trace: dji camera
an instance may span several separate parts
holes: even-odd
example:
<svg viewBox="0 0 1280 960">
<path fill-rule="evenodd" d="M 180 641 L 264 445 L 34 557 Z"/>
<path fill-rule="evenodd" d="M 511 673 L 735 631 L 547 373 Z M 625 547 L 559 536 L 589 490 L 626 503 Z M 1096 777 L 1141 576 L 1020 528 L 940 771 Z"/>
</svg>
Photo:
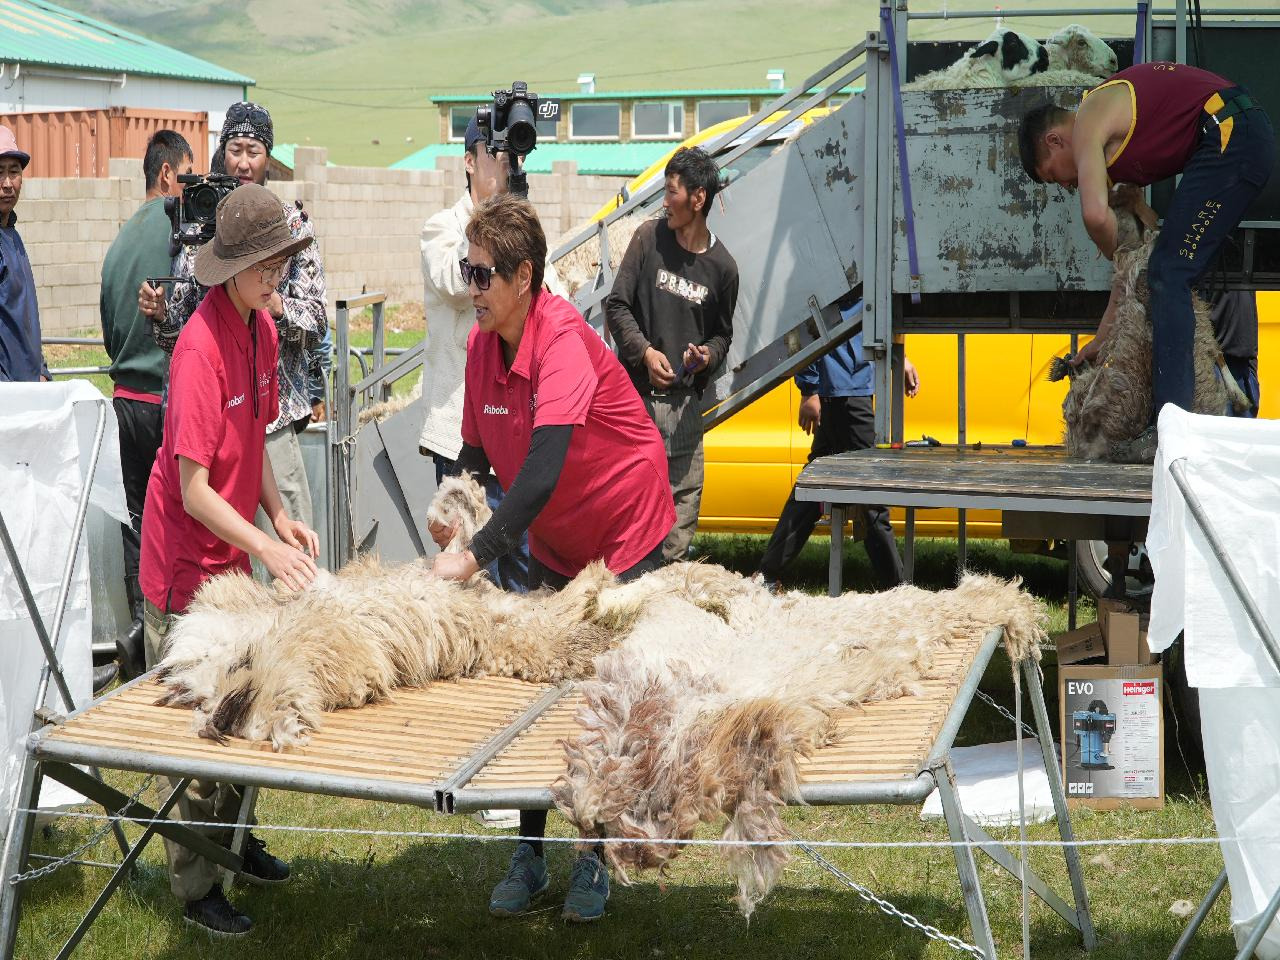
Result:
<svg viewBox="0 0 1280 960">
<path fill-rule="evenodd" d="M 517 196 L 526 197 L 528 191 L 527 180 L 519 161 L 536 148 L 538 120 L 553 121 L 559 117 L 559 102 L 554 100 L 539 99 L 538 95 L 529 92 L 525 81 L 515 81 L 509 90 L 494 91 L 492 102 L 478 107 L 476 113 L 477 124 L 485 139 L 487 152 L 492 156 L 505 151 L 510 164 L 509 191 Z"/>
<path fill-rule="evenodd" d="M 232 175 L 211 173 L 206 175 L 192 174 L 180 174 L 178 179 L 184 186 L 180 197 L 169 197 L 165 199 L 165 209 L 172 225 L 170 256 L 175 257 L 182 246 L 199 246 L 211 240 L 215 233 L 217 204 L 227 195 L 240 185 L 239 179 Z"/>
</svg>

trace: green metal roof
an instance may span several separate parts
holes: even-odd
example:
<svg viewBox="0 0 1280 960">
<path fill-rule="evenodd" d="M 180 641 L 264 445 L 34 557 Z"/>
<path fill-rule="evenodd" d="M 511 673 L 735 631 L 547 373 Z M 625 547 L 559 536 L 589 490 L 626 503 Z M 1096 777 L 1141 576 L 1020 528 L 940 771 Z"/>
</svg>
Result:
<svg viewBox="0 0 1280 960">
<path fill-rule="evenodd" d="M 578 173 L 583 175 L 634 176 L 642 172 L 666 153 L 678 145 L 678 141 L 648 141 L 597 143 L 551 142 L 543 141 L 526 159 L 524 168 L 527 173 L 551 173 L 554 161 L 572 160 L 577 163 Z M 392 164 L 391 169 L 435 169 L 437 156 L 462 156 L 463 143 L 447 143 L 429 145 Z"/>
<path fill-rule="evenodd" d="M 720 98 L 754 96 L 781 96 L 788 91 L 771 88 L 742 88 L 738 89 L 689 89 L 622 91 L 598 91 L 594 93 L 573 92 L 569 93 L 537 93 L 541 97 L 559 100 L 599 100 L 608 101 L 622 99 L 678 99 L 700 97 L 715 97 Z M 490 94 L 437 95 L 430 98 L 430 102 L 438 104 L 467 103 L 479 103 L 492 99 Z M 838 92 L 848 93 L 851 88 L 845 88 Z"/>
<path fill-rule="evenodd" d="M 0 61 L 49 65 L 115 73 L 131 73 L 232 84 L 239 86 L 253 85 L 252 79 L 130 32 L 41 0 L 0 0 Z"/>
</svg>

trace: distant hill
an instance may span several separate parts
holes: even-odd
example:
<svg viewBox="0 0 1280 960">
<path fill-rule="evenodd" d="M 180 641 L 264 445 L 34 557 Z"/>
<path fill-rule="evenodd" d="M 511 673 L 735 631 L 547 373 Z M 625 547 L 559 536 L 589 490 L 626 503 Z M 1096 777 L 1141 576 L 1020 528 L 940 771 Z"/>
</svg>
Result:
<svg viewBox="0 0 1280 960">
<path fill-rule="evenodd" d="M 485 91 L 524 78 L 536 92 L 570 92 L 580 72 L 594 72 L 599 90 L 763 86 L 767 68 L 785 67 L 789 83 L 796 83 L 874 30 L 879 10 L 876 0 L 804 0 L 800 3 L 753 0 L 510 0 L 219 0 L 151 0 L 61 0 L 66 5 L 244 73 L 258 81 L 252 96 L 272 109 L 278 141 L 327 146 L 333 162 L 386 166 L 438 137 L 437 112 L 427 99 L 433 94 Z M 911 35 L 938 39 L 981 38 L 993 28 L 990 20 L 951 20 L 914 23 Z M 1122 17 L 1082 20 L 1116 35 L 1132 35 L 1132 12 Z M 1017 27 L 1044 37 L 1065 21 L 1022 21 Z M 990 0 L 949 0 L 949 10 L 991 8 Z M 945 0 L 912 3 L 912 9 L 941 9 Z M 1105 5 L 1132 10 L 1128 0 L 1101 0 Z"/>
</svg>

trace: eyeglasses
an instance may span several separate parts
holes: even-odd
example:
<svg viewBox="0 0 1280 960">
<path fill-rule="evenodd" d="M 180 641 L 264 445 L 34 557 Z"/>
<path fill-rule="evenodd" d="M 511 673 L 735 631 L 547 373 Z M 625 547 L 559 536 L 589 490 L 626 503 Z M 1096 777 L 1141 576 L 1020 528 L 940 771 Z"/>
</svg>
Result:
<svg viewBox="0 0 1280 960">
<path fill-rule="evenodd" d="M 493 275 L 498 272 L 495 267 L 472 264 L 464 257 L 459 263 L 462 279 L 468 285 L 474 282 L 477 288 L 482 291 L 486 291 L 490 288 Z"/>
<path fill-rule="evenodd" d="M 286 259 L 272 266 L 261 264 L 256 264 L 252 267 L 257 273 L 262 283 L 267 285 L 274 286 L 288 273 L 291 265 L 291 259 Z"/>
<path fill-rule="evenodd" d="M 226 120 L 233 124 L 247 121 L 257 126 L 271 125 L 271 117 L 266 109 L 252 102 L 245 101 L 233 104 L 226 111 Z"/>
</svg>

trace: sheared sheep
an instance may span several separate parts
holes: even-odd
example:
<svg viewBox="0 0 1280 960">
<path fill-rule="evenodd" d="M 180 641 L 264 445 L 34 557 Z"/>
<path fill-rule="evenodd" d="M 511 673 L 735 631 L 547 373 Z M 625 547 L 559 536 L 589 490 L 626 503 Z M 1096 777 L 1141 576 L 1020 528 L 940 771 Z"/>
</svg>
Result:
<svg viewBox="0 0 1280 960">
<path fill-rule="evenodd" d="M 592 236 L 557 260 L 553 264 L 569 298 L 575 298 L 580 289 L 595 280 L 600 263 L 600 245 L 598 233 Z M 647 217 L 638 213 L 633 213 L 611 222 L 607 228 L 609 239 L 609 269 L 616 271 L 635 232 Z"/>
<path fill-rule="evenodd" d="M 1150 423 L 1152 399 L 1152 326 L 1148 315 L 1149 297 L 1145 271 L 1159 231 L 1145 228 L 1133 211 L 1123 206 L 1116 208 L 1119 244 L 1114 257 L 1112 301 L 1116 307 L 1110 333 L 1094 362 L 1073 375 L 1063 406 L 1065 445 L 1070 456 L 1092 460 L 1111 460 L 1112 452 L 1140 434 Z M 1193 346 L 1194 378 L 1194 412 L 1215 415 L 1246 411 L 1250 404 L 1226 366 L 1213 331 L 1208 306 L 1193 293 L 1192 301 L 1196 319 Z"/>
<path fill-rule="evenodd" d="M 987 39 L 976 45 L 959 60 L 947 67 L 922 76 L 902 86 L 904 90 L 932 90 L 1040 86 L 1095 86 L 1099 79 L 1115 72 L 1115 55 L 1105 43 L 1078 25 L 1073 24 L 1056 33 L 1046 45 L 1026 35 L 1004 28 L 997 28 Z"/>
<path fill-rule="evenodd" d="M 428 508 L 427 521 L 446 527 L 456 526 L 455 534 L 445 547 L 444 552 L 461 553 L 477 532 L 488 521 L 492 514 L 483 486 L 468 472 L 464 472 L 458 476 L 444 477 Z"/>
<path fill-rule="evenodd" d="M 1048 54 L 1048 71 L 1074 70 L 1097 78 L 1107 78 L 1118 71 L 1118 62 L 1115 52 L 1107 43 L 1079 24 L 1070 24 L 1051 35 L 1044 43 Z"/>
</svg>

